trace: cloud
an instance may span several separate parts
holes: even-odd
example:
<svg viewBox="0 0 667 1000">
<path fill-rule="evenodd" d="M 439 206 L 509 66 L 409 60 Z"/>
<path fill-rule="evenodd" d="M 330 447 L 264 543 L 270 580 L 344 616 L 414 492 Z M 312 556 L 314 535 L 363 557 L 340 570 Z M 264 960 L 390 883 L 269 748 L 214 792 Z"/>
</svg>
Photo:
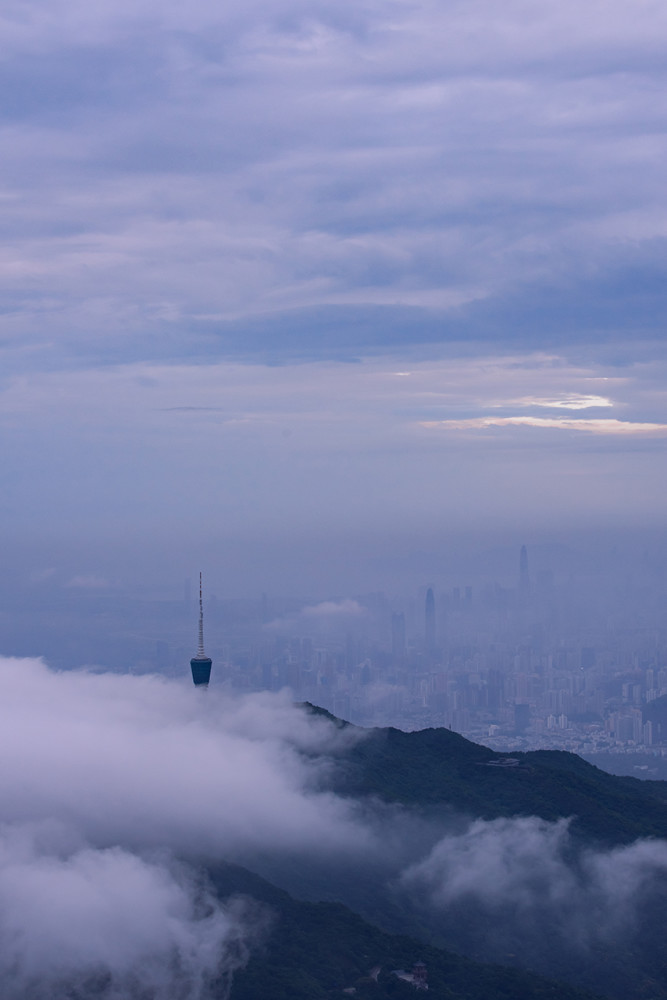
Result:
<svg viewBox="0 0 667 1000">
<path fill-rule="evenodd" d="M 188 868 L 164 861 L 148 860 L 117 847 L 101 850 L 76 844 L 77 836 L 55 824 L 5 825 L 0 829 L 0 987 L 6 1000 L 43 1000 L 75 990 L 107 1000 L 139 998 L 148 994 L 158 1000 L 201 1000 L 215 982 L 228 982 L 235 969 L 243 965 L 262 925 L 261 913 L 239 900 L 223 905 L 210 895 Z"/>
<path fill-rule="evenodd" d="M 0 415 L 6 483 L 2 503 L 17 545 L 35 546 L 35 523 L 45 538 L 67 539 L 67 570 L 59 570 L 63 580 L 92 575 L 120 584 L 161 564 L 153 579 L 186 577 L 195 551 L 199 565 L 210 565 L 212 546 L 220 545 L 213 562 L 225 566 L 239 593 L 286 587 L 296 594 L 349 594 L 377 589 L 366 542 L 373 536 L 385 552 L 423 532 L 423 548 L 447 531 L 476 530 L 481 519 L 490 526 L 553 525 L 588 517 L 593 505 L 621 525 L 660 519 L 665 467 L 654 459 L 667 423 L 664 361 L 622 363 L 543 352 L 474 354 L 443 359 L 413 357 L 404 369 L 395 357 L 367 358 L 356 362 L 161 364 L 138 363 L 26 375 L 9 379 L 0 390 Z M 531 409 L 513 400 L 575 400 L 593 396 L 611 400 L 618 423 L 562 423 L 579 418 L 607 418 L 612 410 Z M 480 421 L 530 417 L 528 426 L 478 426 Z M 35 566 L 56 564 L 41 551 L 34 555 Z M 529 426 L 535 419 L 559 420 L 555 426 Z M 86 538 L 104 554 L 86 554 Z M 328 583 L 309 590 L 313 576 Z M 338 543 L 350 538 L 345 554 Z M 338 561 L 335 578 L 327 576 Z"/>
<path fill-rule="evenodd" d="M 572 889 L 572 877 L 563 857 L 568 828 L 568 820 L 551 823 L 530 817 L 512 820 L 475 821 L 464 833 L 443 838 L 426 858 L 408 869 L 403 876 L 404 884 L 426 888 L 432 902 L 441 907 L 469 897 L 477 899 L 490 909 L 506 905 L 510 899 L 521 909 L 536 907 L 538 901 L 565 900 Z"/>
<path fill-rule="evenodd" d="M 417 907 L 429 909 L 440 931 L 471 952 L 495 959 L 520 949 L 523 963 L 544 969 L 563 969 L 563 954 L 594 951 L 590 959 L 595 965 L 595 948 L 621 942 L 630 942 L 639 931 L 637 919 L 640 912 L 650 912 L 650 901 L 662 892 L 667 868 L 667 842 L 640 840 L 630 845 L 599 851 L 580 845 L 569 835 L 569 819 L 550 822 L 534 817 L 473 821 L 466 829 L 442 837 L 426 857 L 407 867 L 398 883 Z"/>
<path fill-rule="evenodd" d="M 142 358 L 334 356 L 426 341 L 573 342 L 619 339 L 630 329 L 658 335 L 664 288 L 666 223 L 662 200 L 663 116 L 665 15 L 658 3 L 644 2 L 638 13 L 619 0 L 605 0 L 604 14 L 585 25 L 573 0 L 531 11 L 523 0 L 496 6 L 488 0 L 468 4 L 350 3 L 255 0 L 237 12 L 198 2 L 186 18 L 175 6 L 148 1 L 89 6 L 51 1 L 3 16 L 2 113 L 4 254 L 0 260 L 0 283 L 6 299 L 1 328 L 11 347 L 2 360 L 30 368 Z"/>
<path fill-rule="evenodd" d="M 527 407 L 536 407 L 578 410 L 592 408 L 606 408 L 613 407 L 614 403 L 609 398 L 596 395 L 585 395 L 573 394 L 568 396 L 551 398 L 527 397 L 520 399 L 503 401 L 499 406 L 511 406 L 515 405 Z"/>
<path fill-rule="evenodd" d="M 141 849 L 159 844 L 177 851 L 228 857 L 269 848 L 273 851 L 343 852 L 360 850 L 368 843 L 350 805 L 319 789 L 322 775 L 312 753 L 352 737 L 340 733 L 323 720 L 312 719 L 292 706 L 287 696 L 256 695 L 234 700 L 211 691 L 203 697 L 189 685 L 148 677 L 79 672 L 54 673 L 37 660 L 0 660 L 0 688 L 2 692 L 0 753 L 17 764 L 0 775 L 0 819 L 16 822 L 33 822 L 48 818 L 71 825 L 96 846 L 120 844 Z"/>
<path fill-rule="evenodd" d="M 321 631 L 327 631 L 331 628 L 339 628 L 344 625 L 351 628 L 368 616 L 368 609 L 355 600 L 349 598 L 337 601 L 326 601 L 311 605 L 306 605 L 297 612 L 277 618 L 266 625 L 264 629 L 275 632 L 292 632 L 297 628 L 306 633 L 311 632 L 315 634 Z"/>
<path fill-rule="evenodd" d="M 645 841 L 607 851 L 586 849 L 571 840 L 566 819 L 553 824 L 534 817 L 472 822 L 445 820 L 429 825 L 397 808 L 355 804 L 325 791 L 335 753 L 362 735 L 295 708 L 287 697 L 266 692 L 237 699 L 157 677 L 49 670 L 41 661 L 0 659 L 0 755 L 12 764 L 0 771 L 0 992 L 11 1000 L 47 1000 L 60 989 L 100 990 L 105 1000 L 135 1000 L 150 990 L 157 1000 L 204 1000 L 210 983 L 228 982 L 266 928 L 267 915 L 244 902 L 214 900 L 189 864 L 231 858 L 288 875 L 299 858 L 297 878 L 328 871 L 332 879 L 363 865 L 391 883 L 390 896 L 418 910 L 425 922 L 463 949 L 501 959 L 521 941 L 522 959 L 535 965 L 561 962 L 565 944 L 586 951 L 633 934 L 633 921 L 667 872 L 667 844 Z"/>
<path fill-rule="evenodd" d="M 9 1000 L 46 1000 L 74 988 L 110 1000 L 136 1000 L 149 994 L 157 1000 L 204 1000 L 212 984 L 218 997 L 265 929 L 268 915 L 248 902 L 215 900 L 193 866 L 201 861 L 296 856 L 332 861 L 365 854 L 376 841 L 352 805 L 321 789 L 329 772 L 328 753 L 358 737 L 295 707 L 286 697 L 267 693 L 235 699 L 152 676 L 139 677 L 77 671 L 56 673 L 39 661 L 0 659 L 0 755 L 11 764 L 0 775 L 0 993 Z"/>
<path fill-rule="evenodd" d="M 346 599 L 341 601 L 327 601 L 305 607 L 300 613 L 302 617 L 309 619 L 316 619 L 321 618 L 328 619 L 347 616 L 359 617 L 366 614 L 366 610 L 357 601 L 350 599 Z"/>
<path fill-rule="evenodd" d="M 457 521 L 575 517 L 588 505 L 604 505 L 620 520 L 655 517 L 663 485 L 658 464 L 646 457 L 573 469 L 572 453 L 643 445 L 645 455 L 661 434 L 606 425 L 578 435 L 551 435 L 549 460 L 474 465 L 461 434 L 424 435 L 418 421 L 477 418 L 504 397 L 494 382 L 469 361 L 547 350 L 588 369 L 665 356 L 662 318 L 667 312 L 667 228 L 663 180 L 666 16 L 662 4 L 608 1 L 587 21 L 574 0 L 535 7 L 524 0 L 459 2 L 253 0 L 238 10 L 201 0 L 187 8 L 146 0 L 86 4 L 47 0 L 3 8 L 0 198 L 2 203 L 0 357 L 6 485 L 2 508 L 19 546 L 39 529 L 66 548 L 86 536 L 135 553 L 158 533 L 144 568 L 201 525 L 200 552 L 213 534 L 222 535 L 241 589 L 266 587 L 271 540 L 304 538 L 395 533 L 410 524 L 441 530 Z M 510 399 L 542 400 L 568 411 L 597 389 L 566 377 L 512 383 Z M 369 358 L 418 375 L 391 381 L 422 386 L 423 396 L 362 383 Z M 621 411 L 626 423 L 663 424 L 662 403 Z M 131 383 L 141 366 L 161 369 L 152 402 Z M 499 448 L 538 448 L 535 434 L 488 435 Z M 81 558 L 80 567 L 118 581 L 117 573 Z"/>
<path fill-rule="evenodd" d="M 526 416 L 500 417 L 486 416 L 473 418 L 421 422 L 421 426 L 429 429 L 436 428 L 455 430 L 481 429 L 525 426 L 540 429 L 557 429 L 571 431 L 579 431 L 597 435 L 640 436 L 664 436 L 667 432 L 667 424 L 657 423 L 623 421 L 615 419 L 549 418 Z"/>
</svg>

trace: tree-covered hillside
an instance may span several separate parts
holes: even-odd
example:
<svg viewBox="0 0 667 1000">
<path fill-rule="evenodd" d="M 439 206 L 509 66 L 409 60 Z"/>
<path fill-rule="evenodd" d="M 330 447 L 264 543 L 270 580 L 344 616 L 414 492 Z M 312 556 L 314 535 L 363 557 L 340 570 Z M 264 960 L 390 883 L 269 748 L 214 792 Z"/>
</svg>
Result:
<svg viewBox="0 0 667 1000">
<path fill-rule="evenodd" d="M 340 756 L 334 786 L 339 793 L 357 797 L 370 796 L 414 807 L 450 806 L 473 817 L 492 819 L 503 816 L 534 815 L 549 820 L 573 816 L 573 831 L 606 844 L 627 843 L 639 837 L 667 837 L 667 783 L 612 776 L 573 754 L 555 751 L 541 751 L 503 755 L 476 744 L 447 729 L 429 729 L 407 733 L 394 728 L 363 730 L 358 740 Z"/>
<path fill-rule="evenodd" d="M 316 988 L 308 979 L 291 984 L 284 995 L 318 997 L 317 988 L 371 990 L 379 997 L 404 988 L 396 977 L 358 984 L 368 974 L 367 959 L 378 951 L 370 966 L 407 966 L 419 956 L 432 967 L 442 990 L 460 988 L 462 996 L 497 996 L 484 985 L 475 993 L 461 980 L 452 979 L 456 968 L 468 977 L 472 971 L 451 953 L 530 970 L 618 1000 L 667 1000 L 667 960 L 661 936 L 667 915 L 667 783 L 612 776 L 572 754 L 549 751 L 501 755 L 443 728 L 407 733 L 394 729 L 358 730 L 309 705 L 305 710 L 325 715 L 351 736 L 330 753 L 332 766 L 320 771 L 326 785 L 347 798 L 363 822 L 368 823 L 380 846 L 372 856 L 361 853 L 323 858 L 265 854 L 250 861 L 250 867 L 305 902 L 288 905 L 282 928 L 306 919 L 307 928 L 294 929 L 294 939 L 305 943 L 321 921 L 346 936 L 343 925 L 363 943 L 369 935 L 378 944 L 337 955 L 330 967 L 321 955 L 314 965 L 330 969 Z M 315 939 L 295 955 L 288 940 L 282 943 L 288 966 L 312 972 L 311 957 L 319 947 Z M 236 989 L 254 975 L 252 962 Z M 494 990 L 507 973 L 495 971 Z M 506 996 L 521 996 L 515 981 Z M 570 826 L 553 822 L 563 817 L 571 818 Z M 468 886 L 450 895 L 451 884 Z M 237 1000 L 254 995 L 251 988 Z"/>
<path fill-rule="evenodd" d="M 230 1000 L 331 1000 L 350 996 L 363 1000 L 397 1000 L 419 996 L 421 991 L 392 974 L 395 969 L 410 970 L 417 961 L 425 962 L 429 988 L 427 996 L 444 1000 L 592 1000 L 593 994 L 519 970 L 477 963 L 443 950 L 426 946 L 411 938 L 386 934 L 340 904 L 302 902 L 240 867 L 225 865 L 209 870 L 209 876 L 216 891 L 222 898 L 241 893 L 267 905 L 268 917 L 265 941 L 254 950 L 246 968 L 234 976 Z"/>
</svg>

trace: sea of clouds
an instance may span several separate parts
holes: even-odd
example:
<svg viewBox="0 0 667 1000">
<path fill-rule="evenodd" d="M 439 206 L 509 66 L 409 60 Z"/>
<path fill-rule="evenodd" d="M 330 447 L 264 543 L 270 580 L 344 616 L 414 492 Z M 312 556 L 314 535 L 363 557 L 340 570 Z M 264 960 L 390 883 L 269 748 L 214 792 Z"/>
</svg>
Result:
<svg viewBox="0 0 667 1000">
<path fill-rule="evenodd" d="M 465 830 L 445 834 L 425 856 L 401 872 L 399 884 L 425 910 L 430 911 L 435 923 L 474 953 L 490 958 L 516 957 L 517 943 L 531 964 L 552 969 L 559 954 L 574 949 L 583 956 L 633 936 L 639 911 L 667 889 L 667 841 L 643 839 L 627 845 L 604 849 L 581 845 L 571 831 L 570 818 L 549 822 L 534 816 L 472 821 Z"/>
<path fill-rule="evenodd" d="M 236 857 L 251 850 L 329 855 L 361 850 L 371 837 L 355 818 L 353 807 L 322 789 L 322 755 L 351 737 L 322 720 L 294 708 L 286 696 L 259 695 L 235 700 L 159 678 L 79 671 L 55 672 L 38 660 L 1 659 L 0 664 L 0 751 L 4 764 L 0 774 L 0 972 L 3 997 L 49 997 L 75 982 L 106 997 L 148 996 L 194 1000 L 211 989 L 223 996 L 231 972 L 243 962 L 266 918 L 245 901 L 217 901 L 202 882 L 192 861 Z"/>
<path fill-rule="evenodd" d="M 418 820 L 397 807 L 353 800 L 330 791 L 341 753 L 365 733 L 295 707 L 288 692 L 234 696 L 212 689 L 204 693 L 184 681 L 81 670 L 55 672 L 40 660 L 1 658 L 0 667 L 0 993 L 7 999 L 98 996 L 111 1000 L 198 1000 L 226 996 L 232 977 L 270 928 L 271 914 L 247 898 L 217 899 L 205 879 L 205 865 L 223 860 L 241 862 L 273 876 L 288 889 L 296 857 L 300 875 L 328 896 L 357 905 L 348 890 L 356 870 L 396 912 L 415 913 L 436 938 L 482 959 L 514 960 L 520 943 L 520 963 L 558 974 L 563 953 L 577 950 L 586 963 L 619 940 L 631 940 L 641 908 L 666 895 L 667 843 L 656 839 L 608 849 L 578 843 L 566 818 L 552 824 L 536 817 Z"/>
</svg>

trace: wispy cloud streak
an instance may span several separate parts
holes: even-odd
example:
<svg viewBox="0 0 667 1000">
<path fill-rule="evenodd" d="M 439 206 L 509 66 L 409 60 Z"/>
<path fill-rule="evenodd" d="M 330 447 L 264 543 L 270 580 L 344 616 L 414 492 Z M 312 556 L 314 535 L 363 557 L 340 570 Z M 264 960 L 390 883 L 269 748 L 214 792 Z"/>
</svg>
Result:
<svg viewBox="0 0 667 1000">
<path fill-rule="evenodd" d="M 623 421 L 616 419 L 557 418 L 525 416 L 496 417 L 495 415 L 462 419 L 453 419 L 437 421 L 422 421 L 421 426 L 428 429 L 467 430 L 483 430 L 495 428 L 524 427 L 539 429 L 574 431 L 607 436 L 667 436 L 667 424 L 657 423 Z"/>
<path fill-rule="evenodd" d="M 613 401 L 606 397 L 595 395 L 586 395 L 573 394 L 560 397 L 526 397 L 518 399 L 511 399 L 500 402 L 496 405 L 506 407 L 512 406 L 531 407 L 538 407 L 552 409 L 561 409 L 578 410 L 594 408 L 610 408 L 614 406 Z"/>
</svg>

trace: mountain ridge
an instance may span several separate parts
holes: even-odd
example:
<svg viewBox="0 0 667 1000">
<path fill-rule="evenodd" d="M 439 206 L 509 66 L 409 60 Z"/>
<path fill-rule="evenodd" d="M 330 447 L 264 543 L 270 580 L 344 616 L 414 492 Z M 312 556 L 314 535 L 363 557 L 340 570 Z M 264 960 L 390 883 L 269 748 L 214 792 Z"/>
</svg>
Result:
<svg viewBox="0 0 667 1000">
<path fill-rule="evenodd" d="M 467 815 L 485 819 L 533 815 L 549 821 L 571 817 L 573 834 L 607 845 L 627 844 L 640 837 L 667 838 L 667 781 L 647 781 L 608 774 L 574 754 L 565 751 L 541 750 L 526 752 L 498 753 L 442 727 L 406 732 L 393 727 L 366 729 L 352 727 L 361 737 L 333 755 L 337 765 L 330 786 L 335 793 L 355 798 L 375 797 L 383 801 L 409 807 L 426 808 L 445 805 Z M 305 702 L 303 709 L 326 717 L 340 728 L 353 725 Z M 496 766 L 508 758 L 515 763 L 509 766 Z"/>
</svg>

